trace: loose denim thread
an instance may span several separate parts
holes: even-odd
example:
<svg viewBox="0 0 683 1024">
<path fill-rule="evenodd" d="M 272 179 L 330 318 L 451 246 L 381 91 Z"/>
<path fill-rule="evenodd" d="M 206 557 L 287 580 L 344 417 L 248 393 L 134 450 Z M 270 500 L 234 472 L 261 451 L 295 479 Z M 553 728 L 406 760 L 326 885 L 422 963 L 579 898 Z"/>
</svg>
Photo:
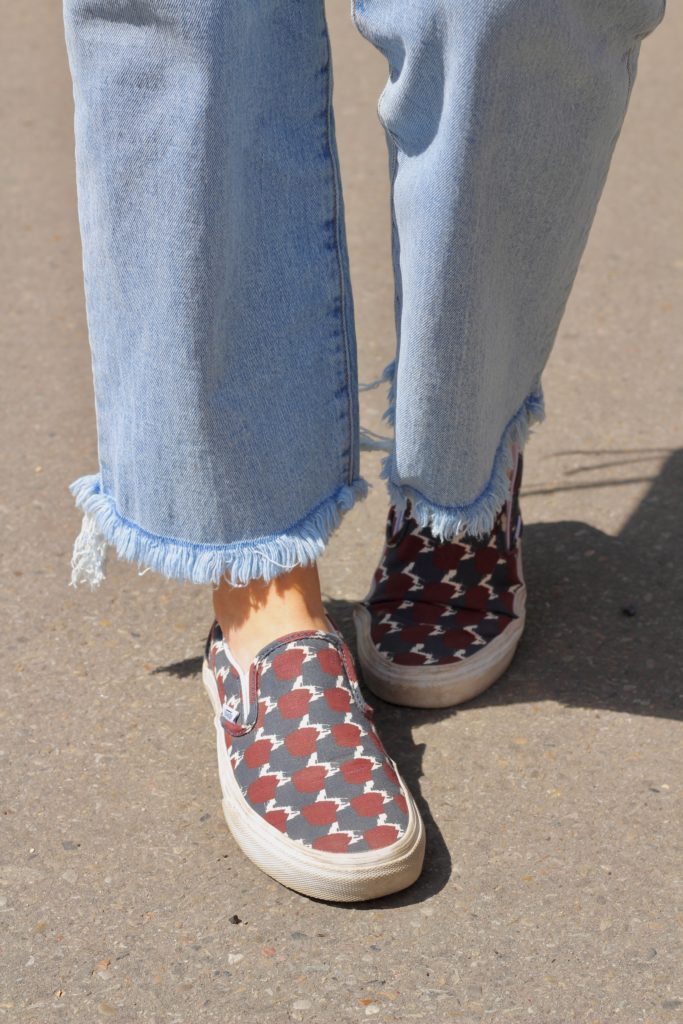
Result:
<svg viewBox="0 0 683 1024">
<path fill-rule="evenodd" d="M 345 485 L 322 503 L 300 522 L 281 535 L 223 546 L 185 543 L 151 534 L 120 516 L 110 495 L 102 493 L 99 473 L 81 477 L 68 486 L 77 504 L 84 512 L 81 530 L 75 541 L 72 555 L 70 587 L 86 582 L 92 591 L 104 581 L 107 545 L 113 546 L 119 557 L 143 565 L 168 577 L 187 580 L 197 584 L 218 583 L 229 570 L 231 586 L 245 586 L 255 577 L 269 582 L 278 575 L 299 565 L 313 564 L 322 554 L 332 533 L 340 524 L 343 514 L 368 494 L 368 483 L 359 477 L 350 485 Z"/>
<path fill-rule="evenodd" d="M 391 452 L 393 449 L 393 440 L 383 435 L 380 435 L 369 429 L 361 426 L 360 431 L 360 447 L 361 451 L 380 451 Z"/>
<path fill-rule="evenodd" d="M 396 383 L 396 376 L 397 362 L 394 358 L 385 368 L 381 378 L 389 384 L 387 401 L 388 401 L 387 407 L 382 417 L 383 420 L 393 427 L 395 426 Z"/>
<path fill-rule="evenodd" d="M 395 360 L 392 360 L 385 368 L 381 376 L 368 383 L 359 385 L 359 392 L 374 390 L 385 383 L 389 383 L 388 398 L 388 407 L 381 418 L 394 426 L 393 409 L 395 398 Z M 393 439 L 377 433 L 367 428 L 360 426 L 360 451 L 374 451 L 381 450 L 389 453 L 393 452 Z"/>
<path fill-rule="evenodd" d="M 545 417 L 543 392 L 539 383 L 536 390 L 529 394 L 520 408 L 507 424 L 497 448 L 489 481 L 478 497 L 467 505 L 447 507 L 437 505 L 413 488 L 395 483 L 393 479 L 394 459 L 393 451 L 383 459 L 380 475 L 387 483 L 391 503 L 395 506 L 398 520 L 402 521 L 409 507 L 409 513 L 421 528 L 429 527 L 434 535 L 441 540 L 449 541 L 462 534 L 483 537 L 490 533 L 498 512 L 508 496 L 509 484 L 509 474 L 513 469 L 517 451 L 521 451 L 532 432 L 530 428 L 532 424 L 542 422 Z"/>
</svg>

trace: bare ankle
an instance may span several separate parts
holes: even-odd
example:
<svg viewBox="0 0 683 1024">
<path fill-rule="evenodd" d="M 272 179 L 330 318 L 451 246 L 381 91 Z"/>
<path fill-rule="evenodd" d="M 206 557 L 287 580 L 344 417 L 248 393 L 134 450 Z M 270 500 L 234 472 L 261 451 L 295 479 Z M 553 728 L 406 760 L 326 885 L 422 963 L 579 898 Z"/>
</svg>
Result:
<svg viewBox="0 0 683 1024">
<path fill-rule="evenodd" d="M 234 587 L 224 580 L 213 591 L 214 614 L 231 649 L 241 667 L 246 670 L 256 653 L 267 643 L 283 634 L 302 629 L 329 629 L 323 604 L 317 566 L 299 566 L 267 583 L 262 580 L 254 580 L 244 587 Z"/>
</svg>

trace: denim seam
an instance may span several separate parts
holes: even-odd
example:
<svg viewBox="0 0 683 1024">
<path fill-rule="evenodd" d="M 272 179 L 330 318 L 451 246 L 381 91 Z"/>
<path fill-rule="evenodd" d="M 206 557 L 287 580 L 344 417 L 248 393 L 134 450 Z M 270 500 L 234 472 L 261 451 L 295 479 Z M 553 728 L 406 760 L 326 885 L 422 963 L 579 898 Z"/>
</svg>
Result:
<svg viewBox="0 0 683 1024">
<path fill-rule="evenodd" d="M 400 269 L 400 248 L 394 201 L 394 189 L 397 172 L 399 144 L 397 138 L 387 124 L 381 112 L 382 101 L 391 83 L 391 70 L 389 66 L 388 78 L 376 103 L 376 114 L 379 122 L 385 132 L 388 151 L 390 186 L 391 242 L 391 253 L 394 287 L 395 350 L 393 359 L 386 365 L 378 382 L 388 382 L 387 407 L 382 415 L 382 419 L 393 427 L 395 422 L 396 376 L 400 347 L 400 324 L 402 304 L 402 289 Z M 361 29 L 357 0 L 351 0 L 350 6 L 352 23 L 363 38 L 369 39 L 368 34 Z M 375 441 L 367 437 L 365 443 L 361 442 L 361 447 L 367 450 L 376 450 L 378 446 Z"/>
<path fill-rule="evenodd" d="M 348 443 L 348 465 L 346 469 L 346 476 L 349 486 L 353 481 L 357 454 L 356 435 L 356 419 L 352 392 L 350 347 L 346 309 L 346 290 L 345 286 L 339 210 L 339 198 L 341 190 L 340 171 L 337 151 L 332 129 L 333 75 L 332 54 L 325 8 L 323 3 L 323 17 L 325 41 L 327 56 L 326 68 L 327 74 L 326 103 L 326 144 L 332 168 L 333 202 L 333 216 L 338 272 L 339 301 L 340 307 L 339 311 L 344 351 L 345 379 L 347 393 L 348 427 L 347 431 Z"/>
<path fill-rule="evenodd" d="M 398 148 L 398 138 L 388 126 L 382 114 L 381 110 L 382 102 L 392 82 L 391 77 L 391 68 L 389 59 L 387 56 L 387 62 L 389 66 L 389 76 L 377 100 L 376 109 L 377 116 L 380 123 L 387 135 Z M 358 17 L 358 11 L 357 0 L 351 0 L 351 15 L 352 21 L 359 34 L 376 46 L 378 46 L 361 27 Z"/>
<path fill-rule="evenodd" d="M 401 342 L 401 326 L 403 295 L 400 262 L 400 241 L 395 206 L 395 185 L 398 168 L 398 146 L 391 132 L 385 127 L 389 155 L 390 171 L 391 252 L 394 288 L 395 349 L 393 358 L 383 371 L 382 378 L 388 382 L 387 406 L 382 417 L 385 422 L 395 427 L 397 376 Z"/>
<path fill-rule="evenodd" d="M 635 71 L 633 63 L 633 59 L 637 52 L 643 39 L 647 37 L 661 22 L 665 16 L 667 0 L 661 0 L 660 9 L 657 20 L 654 24 L 648 27 L 645 31 L 640 33 L 635 36 L 635 41 L 631 47 L 626 51 L 626 65 L 628 80 L 628 94 L 627 98 L 629 98 L 635 81 Z"/>
<path fill-rule="evenodd" d="M 628 95 L 630 96 L 635 80 L 635 75 L 633 65 L 633 60 L 636 51 L 639 47 L 639 42 L 637 42 L 626 52 L 626 67 L 628 82 Z"/>
</svg>

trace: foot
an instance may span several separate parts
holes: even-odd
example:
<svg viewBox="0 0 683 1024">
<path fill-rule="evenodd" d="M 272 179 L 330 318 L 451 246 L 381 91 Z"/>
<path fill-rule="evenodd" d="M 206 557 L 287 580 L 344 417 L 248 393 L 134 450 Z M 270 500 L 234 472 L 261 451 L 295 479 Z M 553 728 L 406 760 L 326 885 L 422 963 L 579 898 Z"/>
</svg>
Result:
<svg viewBox="0 0 683 1024">
<path fill-rule="evenodd" d="M 434 708 L 459 704 L 479 694 L 495 682 L 510 664 L 524 629 L 526 589 L 522 571 L 521 535 L 522 523 L 519 501 L 523 459 L 520 453 L 510 477 L 509 497 L 497 516 L 490 534 L 483 538 L 464 536 L 450 542 L 438 541 L 428 528 L 421 528 L 408 514 L 395 532 L 395 509 L 390 509 L 385 547 L 368 596 L 354 610 L 359 659 L 365 683 L 381 698 L 395 704 Z"/>
<path fill-rule="evenodd" d="M 215 712 L 219 769 L 225 818 L 239 847 L 261 870 L 291 889 L 321 899 L 340 901 L 367 900 L 401 890 L 414 882 L 421 872 L 424 854 L 424 827 L 415 803 L 376 733 L 369 708 L 360 694 L 351 653 L 338 631 L 306 630 L 273 639 L 258 652 L 246 672 L 241 670 L 216 620 L 207 637 L 202 678 Z"/>
</svg>

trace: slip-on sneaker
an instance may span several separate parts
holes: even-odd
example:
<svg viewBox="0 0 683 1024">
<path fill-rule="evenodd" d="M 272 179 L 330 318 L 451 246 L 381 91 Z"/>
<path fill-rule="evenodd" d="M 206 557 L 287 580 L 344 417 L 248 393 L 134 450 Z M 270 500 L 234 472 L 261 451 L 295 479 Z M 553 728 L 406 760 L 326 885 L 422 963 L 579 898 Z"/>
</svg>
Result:
<svg viewBox="0 0 683 1024">
<path fill-rule="evenodd" d="M 407 888 L 420 876 L 424 857 L 425 833 L 421 816 L 395 765 L 386 752 L 372 722 L 372 710 L 361 695 L 351 653 L 338 631 L 303 631 L 279 637 L 260 650 L 246 673 L 236 662 L 215 620 L 206 641 L 202 678 L 215 713 L 219 773 L 226 821 L 239 847 L 260 869 L 287 887 L 316 898 L 335 901 L 361 901 L 375 898 Z"/>
<path fill-rule="evenodd" d="M 403 522 L 397 525 L 395 508 L 390 508 L 384 549 L 368 595 L 354 609 L 359 662 L 364 682 L 378 697 L 395 704 L 427 708 L 449 707 L 474 698 L 496 681 L 509 666 L 524 630 L 526 590 L 522 567 L 522 520 L 519 503 L 523 456 L 517 449 L 505 504 L 501 507 L 489 536 L 481 538 L 465 535 L 448 542 L 436 539 L 429 528 L 420 528 L 407 509 Z"/>
</svg>

